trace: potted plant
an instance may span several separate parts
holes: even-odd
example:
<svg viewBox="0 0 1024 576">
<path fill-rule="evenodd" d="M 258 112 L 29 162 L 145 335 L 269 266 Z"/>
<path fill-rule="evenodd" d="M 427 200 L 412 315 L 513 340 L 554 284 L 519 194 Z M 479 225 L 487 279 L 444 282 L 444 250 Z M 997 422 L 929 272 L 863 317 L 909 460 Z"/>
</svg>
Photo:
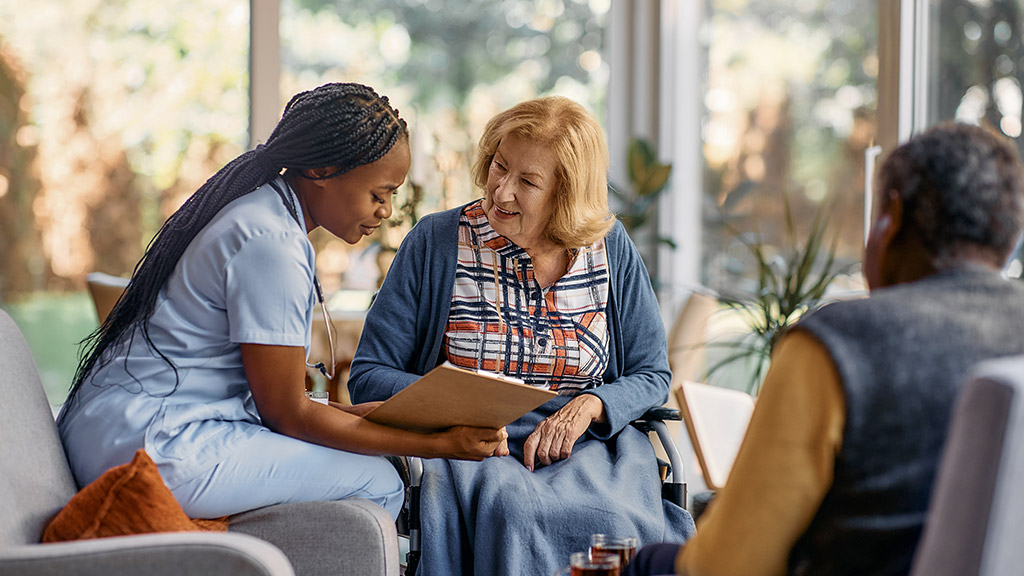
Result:
<svg viewBox="0 0 1024 576">
<path fill-rule="evenodd" d="M 627 152 L 627 175 L 630 187 L 620 190 L 618 186 L 609 185 L 609 191 L 618 201 L 617 216 L 633 240 L 639 244 L 638 234 L 646 228 L 652 205 L 666 188 L 672 169 L 672 165 L 659 162 L 654 148 L 644 139 L 634 138 L 629 141 Z M 656 243 L 663 243 L 675 248 L 675 244 L 671 238 L 655 236 Z"/>
<path fill-rule="evenodd" d="M 772 256 L 760 241 L 750 240 L 733 229 L 733 234 L 747 248 L 757 268 L 756 291 L 751 294 L 737 294 L 719 293 L 716 297 L 726 310 L 738 314 L 749 332 L 735 340 L 705 342 L 706 348 L 723 350 L 726 354 L 709 365 L 705 375 L 708 381 L 725 368 L 736 363 L 744 362 L 752 372 L 746 390 L 755 397 L 758 393 L 772 352 L 782 335 L 806 313 L 822 305 L 826 290 L 842 271 L 837 270 L 835 255 L 838 236 L 833 234 L 831 243 L 825 244 L 832 205 L 827 201 L 816 213 L 806 239 L 799 237 L 787 196 L 783 194 L 785 245 L 779 254 Z"/>
</svg>

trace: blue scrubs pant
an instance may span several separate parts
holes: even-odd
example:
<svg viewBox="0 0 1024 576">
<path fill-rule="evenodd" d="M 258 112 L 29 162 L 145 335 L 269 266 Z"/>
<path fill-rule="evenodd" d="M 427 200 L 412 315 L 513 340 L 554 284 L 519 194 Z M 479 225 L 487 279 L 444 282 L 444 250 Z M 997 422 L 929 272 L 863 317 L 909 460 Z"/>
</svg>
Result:
<svg viewBox="0 0 1024 576">
<path fill-rule="evenodd" d="M 201 476 L 172 488 L 172 492 L 187 514 L 194 518 L 217 518 L 276 504 L 315 501 L 330 501 L 356 497 L 369 500 L 381 506 L 393 517 L 397 517 L 404 501 L 404 486 L 396 470 L 385 458 L 351 453 L 321 446 L 263 429 L 242 445 L 242 449 Z"/>
</svg>

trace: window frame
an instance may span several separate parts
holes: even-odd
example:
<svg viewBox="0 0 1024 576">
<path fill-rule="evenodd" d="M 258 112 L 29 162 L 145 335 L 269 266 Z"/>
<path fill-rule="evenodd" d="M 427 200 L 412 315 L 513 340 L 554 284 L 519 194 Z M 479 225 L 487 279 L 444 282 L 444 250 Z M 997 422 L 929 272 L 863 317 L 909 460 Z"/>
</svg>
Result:
<svg viewBox="0 0 1024 576">
<path fill-rule="evenodd" d="M 250 54 L 249 59 L 250 77 L 249 86 L 250 106 L 249 129 L 249 149 L 255 148 L 257 144 L 267 141 L 280 116 L 280 75 L 281 71 L 279 22 L 280 18 L 280 0 L 250 0 Z"/>
<path fill-rule="evenodd" d="M 611 161 L 610 178 L 616 182 L 625 182 L 625 155 L 630 137 L 643 137 L 657 144 L 660 157 L 674 166 L 668 190 L 660 198 L 656 234 L 672 240 L 677 247 L 660 246 L 653 264 L 663 310 L 667 317 L 700 283 L 702 253 L 702 157 L 700 108 L 705 73 L 702 55 L 706 49 L 702 34 L 704 3 L 691 0 L 618 0 L 612 3 L 607 32 L 606 55 L 610 68 L 606 115 Z M 928 12 L 931 0 L 878 0 L 879 52 L 878 98 L 878 151 L 884 154 L 923 128 L 927 112 L 927 69 L 923 62 L 928 34 Z M 267 139 L 280 115 L 280 0 L 250 0 L 250 148 Z M 871 193 L 865 194 L 865 213 L 870 214 Z M 868 172 L 877 164 L 873 159 L 865 164 Z M 873 174 L 866 175 L 868 193 Z"/>
</svg>

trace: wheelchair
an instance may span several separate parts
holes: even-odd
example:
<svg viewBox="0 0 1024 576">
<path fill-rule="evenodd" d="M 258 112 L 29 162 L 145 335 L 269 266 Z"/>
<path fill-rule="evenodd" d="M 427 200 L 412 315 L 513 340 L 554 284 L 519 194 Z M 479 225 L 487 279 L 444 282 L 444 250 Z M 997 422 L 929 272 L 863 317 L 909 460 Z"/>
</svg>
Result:
<svg viewBox="0 0 1024 576">
<path fill-rule="evenodd" d="M 669 461 L 665 462 L 659 458 L 659 466 L 663 472 L 662 488 L 661 492 L 662 498 L 686 509 L 687 493 L 683 461 L 665 421 L 681 421 L 680 410 L 664 407 L 657 407 L 648 410 L 641 418 L 629 423 L 646 434 L 655 433 Z M 408 457 L 395 464 L 404 472 L 403 477 L 407 484 L 407 497 L 406 506 L 398 523 L 399 538 L 408 537 L 405 576 L 414 576 L 417 571 L 421 554 L 420 493 L 423 474 L 423 463 L 419 457 Z"/>
</svg>

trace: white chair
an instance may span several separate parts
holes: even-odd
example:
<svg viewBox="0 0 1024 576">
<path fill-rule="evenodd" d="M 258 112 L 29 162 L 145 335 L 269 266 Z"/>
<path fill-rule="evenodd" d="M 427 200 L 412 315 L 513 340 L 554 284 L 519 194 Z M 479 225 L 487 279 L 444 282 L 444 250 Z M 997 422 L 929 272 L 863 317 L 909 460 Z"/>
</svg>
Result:
<svg viewBox="0 0 1024 576">
<path fill-rule="evenodd" d="M 1024 565 L 1024 446 L 1024 356 L 983 362 L 975 370 L 971 381 L 961 393 L 954 412 L 931 499 L 923 533 L 912 565 L 911 576 L 1000 576 L 1022 573 Z"/>
</svg>

